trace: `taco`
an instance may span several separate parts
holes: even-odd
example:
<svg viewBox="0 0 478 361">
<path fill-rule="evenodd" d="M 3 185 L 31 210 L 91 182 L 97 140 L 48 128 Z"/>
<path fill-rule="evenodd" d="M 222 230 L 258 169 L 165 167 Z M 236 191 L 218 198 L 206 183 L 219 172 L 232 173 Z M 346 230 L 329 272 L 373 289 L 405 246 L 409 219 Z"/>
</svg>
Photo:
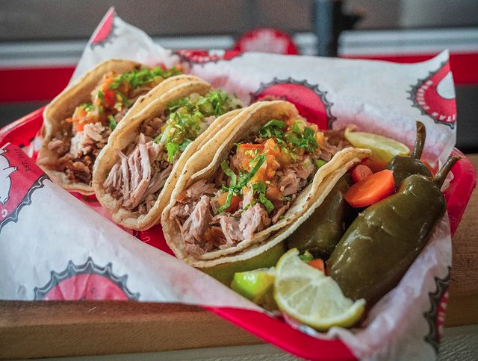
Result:
<svg viewBox="0 0 478 361">
<path fill-rule="evenodd" d="M 171 193 L 186 161 L 211 137 L 227 123 L 241 112 L 242 104 L 237 98 L 217 89 L 213 90 L 208 83 L 198 79 L 178 86 L 154 101 L 133 117 L 112 135 L 108 144 L 101 152 L 94 167 L 93 186 L 98 200 L 110 213 L 114 221 L 128 228 L 144 231 L 159 222 L 163 208 L 167 205 Z"/>
<path fill-rule="evenodd" d="M 91 183 L 93 165 L 99 152 L 104 146 L 117 125 L 139 112 L 161 94 L 181 83 L 191 81 L 192 76 L 180 75 L 179 68 L 164 69 L 160 67 L 150 68 L 139 63 L 127 60 L 109 60 L 100 64 L 85 74 L 80 79 L 57 96 L 44 110 L 44 124 L 42 130 L 43 141 L 38 158 L 38 163 L 42 168 L 57 184 L 70 191 L 77 191 L 85 195 L 93 194 Z M 163 84 L 165 78 L 170 78 L 167 83 Z"/>
<path fill-rule="evenodd" d="M 294 230 L 304 217 L 308 217 L 311 208 L 317 208 L 342 175 L 351 167 L 369 154 L 367 150 L 352 148 L 338 132 L 325 133 L 299 115 L 294 105 L 285 101 L 257 102 L 247 108 L 220 132 L 206 143 L 197 154 L 188 161 L 171 197 L 171 201 L 165 209 L 161 221 L 166 241 L 177 257 L 183 259 L 197 267 L 209 267 L 224 263 L 249 259 L 278 244 Z"/>
</svg>

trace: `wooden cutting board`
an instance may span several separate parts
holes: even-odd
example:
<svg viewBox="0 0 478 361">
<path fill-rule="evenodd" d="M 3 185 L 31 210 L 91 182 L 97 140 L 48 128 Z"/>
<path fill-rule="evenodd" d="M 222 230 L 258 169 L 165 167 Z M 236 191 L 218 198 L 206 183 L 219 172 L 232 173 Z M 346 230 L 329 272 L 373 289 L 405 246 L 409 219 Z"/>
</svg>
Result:
<svg viewBox="0 0 478 361">
<path fill-rule="evenodd" d="M 212 347 L 248 345 L 263 343 L 263 341 L 215 315 L 199 307 L 174 304 L 163 304 L 101 301 L 61 302 L 39 302 L 0 301 L 0 358 L 29 358 L 134 353 Z M 451 275 L 450 294 L 446 322 L 446 327 L 478 324 L 478 193 L 475 189 L 453 240 L 453 266 Z M 467 156 L 478 170 L 478 154 Z"/>
</svg>

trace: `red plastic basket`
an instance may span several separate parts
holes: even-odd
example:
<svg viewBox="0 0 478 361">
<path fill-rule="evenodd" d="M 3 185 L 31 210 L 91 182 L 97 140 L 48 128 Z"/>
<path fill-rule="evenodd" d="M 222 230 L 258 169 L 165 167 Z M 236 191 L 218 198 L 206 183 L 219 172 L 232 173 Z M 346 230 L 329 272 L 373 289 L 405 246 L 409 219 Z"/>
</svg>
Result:
<svg viewBox="0 0 478 361">
<path fill-rule="evenodd" d="M 315 360 L 355 360 L 356 358 L 343 342 L 339 340 L 323 340 L 312 337 L 291 327 L 281 320 L 270 317 L 265 313 L 249 310 L 232 308 L 204 307 L 210 311 L 235 324 L 257 336 L 291 353 L 303 358 Z M 456 230 L 476 183 L 476 177 L 475 170 L 472 164 L 459 150 L 455 149 L 453 153 L 463 157 L 452 169 L 453 179 L 445 192 L 452 236 Z M 0 130 L 0 146 L 6 143 L 11 143 L 20 147 L 28 146 L 39 132 L 43 122 L 43 107 L 1 129 Z M 151 244 L 155 247 L 172 254 L 165 242 L 160 242 Z"/>
</svg>

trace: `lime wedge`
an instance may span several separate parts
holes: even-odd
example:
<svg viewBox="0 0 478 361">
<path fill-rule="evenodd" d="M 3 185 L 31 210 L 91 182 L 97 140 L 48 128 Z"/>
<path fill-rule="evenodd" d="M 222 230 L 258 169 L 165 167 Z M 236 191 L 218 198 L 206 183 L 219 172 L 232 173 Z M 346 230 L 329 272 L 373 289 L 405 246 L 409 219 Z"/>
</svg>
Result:
<svg viewBox="0 0 478 361">
<path fill-rule="evenodd" d="M 375 134 L 363 132 L 355 132 L 350 130 L 350 128 L 346 128 L 345 133 L 345 138 L 355 147 L 369 149 L 372 151 L 372 159 L 388 162 L 396 155 L 406 156 L 410 153 L 410 149 L 405 145 L 397 141 L 387 137 Z"/>
<path fill-rule="evenodd" d="M 266 268 L 275 266 L 280 258 L 286 251 L 285 242 L 281 242 L 270 249 L 244 260 L 234 260 L 234 255 L 230 257 L 230 262 L 225 263 L 210 267 L 198 268 L 200 270 L 216 279 L 227 286 L 230 286 L 235 273 L 248 271 L 262 268 Z M 247 253 L 245 249 L 244 253 Z"/>
<path fill-rule="evenodd" d="M 365 309 L 365 301 L 361 299 L 354 302 L 344 296 L 338 284 L 330 277 L 326 276 L 318 270 L 308 265 L 299 258 L 299 253 L 297 249 L 291 249 L 281 257 L 277 265 L 274 286 L 274 297 L 279 309 L 298 321 L 320 331 L 327 331 L 331 326 L 351 327 L 360 319 Z"/>
<path fill-rule="evenodd" d="M 261 269 L 245 272 L 241 272 L 235 273 L 231 286 L 233 290 L 257 304 L 265 307 L 270 310 L 277 309 L 273 297 L 273 288 L 275 277 L 275 271 L 273 267 L 268 269 Z"/>
</svg>

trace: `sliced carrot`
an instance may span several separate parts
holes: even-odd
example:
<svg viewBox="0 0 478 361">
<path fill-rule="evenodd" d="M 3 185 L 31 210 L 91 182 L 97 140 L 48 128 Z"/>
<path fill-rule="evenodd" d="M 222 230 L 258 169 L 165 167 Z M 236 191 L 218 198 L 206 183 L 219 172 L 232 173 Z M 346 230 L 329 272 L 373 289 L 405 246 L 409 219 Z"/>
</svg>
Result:
<svg viewBox="0 0 478 361">
<path fill-rule="evenodd" d="M 319 259 L 315 259 L 308 262 L 308 265 L 322 272 L 326 272 L 325 271 L 324 261 L 323 260 L 318 258 Z"/>
<path fill-rule="evenodd" d="M 393 173 L 391 170 L 384 170 L 370 176 L 367 178 L 355 184 L 345 193 L 344 198 L 352 207 L 357 208 L 366 207 L 375 203 L 385 198 L 393 193 L 395 188 Z"/>
<path fill-rule="evenodd" d="M 352 176 L 354 183 L 358 183 L 358 182 L 367 178 L 373 174 L 372 170 L 368 167 L 366 165 L 360 164 L 354 168 L 352 172 Z"/>
</svg>

